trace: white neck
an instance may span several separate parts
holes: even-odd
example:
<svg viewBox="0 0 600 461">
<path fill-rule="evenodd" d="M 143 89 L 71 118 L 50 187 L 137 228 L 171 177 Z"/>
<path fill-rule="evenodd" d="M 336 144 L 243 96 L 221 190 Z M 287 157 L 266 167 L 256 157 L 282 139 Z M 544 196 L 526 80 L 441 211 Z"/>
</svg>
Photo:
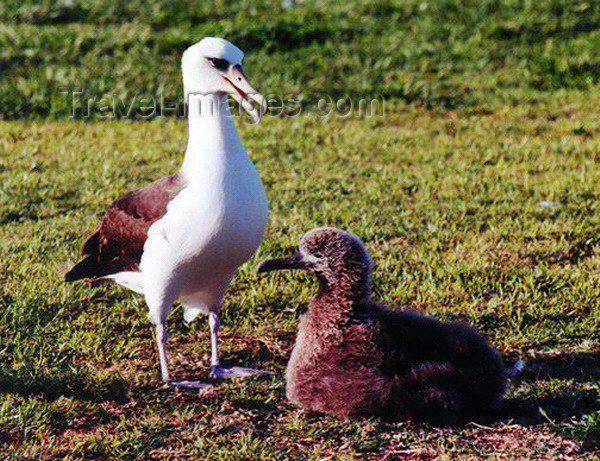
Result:
<svg viewBox="0 0 600 461">
<path fill-rule="evenodd" d="M 209 94 L 207 95 L 190 95 L 188 99 L 188 111 L 189 131 L 188 144 L 181 170 L 188 180 L 203 176 L 207 172 L 219 165 L 223 165 L 229 158 L 245 153 L 234 122 L 229 109 L 226 95 Z"/>
</svg>

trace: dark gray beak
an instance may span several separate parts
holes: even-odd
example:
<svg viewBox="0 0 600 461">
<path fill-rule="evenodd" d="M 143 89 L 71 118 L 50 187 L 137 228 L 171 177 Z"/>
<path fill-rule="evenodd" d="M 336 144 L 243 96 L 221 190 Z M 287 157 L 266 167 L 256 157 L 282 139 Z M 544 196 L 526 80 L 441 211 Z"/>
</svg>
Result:
<svg viewBox="0 0 600 461">
<path fill-rule="evenodd" d="M 307 269 L 306 264 L 303 260 L 303 257 L 301 253 L 297 252 L 290 256 L 282 258 L 270 259 L 265 260 L 260 263 L 257 268 L 258 273 L 266 272 L 275 270 L 288 269 Z"/>
</svg>

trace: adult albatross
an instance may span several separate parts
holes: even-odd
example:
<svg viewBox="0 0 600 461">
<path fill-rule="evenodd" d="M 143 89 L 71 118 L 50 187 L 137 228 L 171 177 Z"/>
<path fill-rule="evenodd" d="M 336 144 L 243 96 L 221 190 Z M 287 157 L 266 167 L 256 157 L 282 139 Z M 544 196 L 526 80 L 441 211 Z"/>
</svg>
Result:
<svg viewBox="0 0 600 461">
<path fill-rule="evenodd" d="M 172 303 L 177 299 L 184 305 L 184 319 L 191 322 L 200 312 L 208 314 L 211 339 L 211 376 L 221 378 L 254 374 L 262 372 L 241 367 L 225 368 L 220 365 L 218 349 L 219 306 L 237 268 L 249 259 L 261 243 L 267 222 L 268 208 L 265 189 L 255 168 L 244 149 L 232 118 L 227 99 L 229 94 L 254 118 L 259 119 L 266 109 L 265 99 L 251 85 L 242 71 L 243 52 L 228 41 L 218 38 L 205 38 L 184 51 L 182 59 L 184 91 L 188 103 L 189 137 L 183 164 L 178 172 L 119 198 L 107 210 L 98 229 L 82 246 L 83 259 L 64 276 L 66 281 L 90 278 L 95 280 L 108 279 L 144 295 L 149 311 L 148 317 L 156 326 L 156 338 L 163 381 L 170 382 L 166 350 L 168 335 L 165 323 Z M 195 386 L 196 382 L 173 382 L 172 384 Z"/>
</svg>

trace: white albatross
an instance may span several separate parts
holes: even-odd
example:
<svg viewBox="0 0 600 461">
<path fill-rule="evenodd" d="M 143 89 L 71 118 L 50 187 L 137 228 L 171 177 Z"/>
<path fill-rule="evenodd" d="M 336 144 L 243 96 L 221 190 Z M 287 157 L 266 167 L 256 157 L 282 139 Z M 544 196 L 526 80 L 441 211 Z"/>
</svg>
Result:
<svg viewBox="0 0 600 461">
<path fill-rule="evenodd" d="M 217 38 L 206 38 L 185 50 L 182 60 L 184 91 L 188 102 L 189 136 L 185 157 L 180 171 L 117 199 L 106 212 L 98 229 L 84 244 L 81 251 L 84 258 L 65 275 L 66 282 L 86 278 L 112 280 L 121 285 L 144 295 L 149 311 L 148 317 L 156 326 L 156 338 L 163 381 L 170 382 L 166 349 L 168 334 L 165 324 L 172 303 L 177 299 L 184 305 L 184 319 L 191 322 L 200 312 L 208 314 L 211 338 L 211 376 L 222 378 L 264 373 L 259 371 L 241 367 L 225 368 L 220 365 L 218 348 L 219 306 L 237 268 L 249 259 L 260 245 L 267 223 L 268 208 L 266 193 L 260 177 L 243 147 L 228 106 L 227 96 L 231 95 L 254 118 L 260 118 L 266 109 L 265 99 L 250 85 L 242 70 L 243 52 L 228 41 Z M 171 382 L 176 385 L 201 386 L 194 382 Z"/>
</svg>

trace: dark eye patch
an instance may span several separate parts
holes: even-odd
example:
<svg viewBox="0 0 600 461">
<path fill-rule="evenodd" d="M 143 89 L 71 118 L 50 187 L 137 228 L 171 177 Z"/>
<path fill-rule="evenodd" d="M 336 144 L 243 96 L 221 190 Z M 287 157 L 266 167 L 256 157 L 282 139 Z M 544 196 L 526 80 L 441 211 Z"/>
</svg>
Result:
<svg viewBox="0 0 600 461">
<path fill-rule="evenodd" d="M 210 63 L 217 69 L 221 71 L 222 71 L 226 70 L 229 66 L 229 62 L 227 60 L 218 58 L 209 58 Z"/>
</svg>

